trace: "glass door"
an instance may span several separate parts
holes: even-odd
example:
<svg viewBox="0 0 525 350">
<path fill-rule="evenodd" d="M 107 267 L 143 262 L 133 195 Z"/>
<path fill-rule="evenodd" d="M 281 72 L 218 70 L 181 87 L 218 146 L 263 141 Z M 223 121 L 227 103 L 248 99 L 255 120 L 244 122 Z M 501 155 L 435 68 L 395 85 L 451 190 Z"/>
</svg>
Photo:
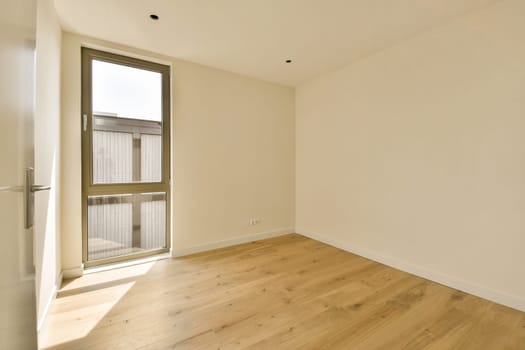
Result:
<svg viewBox="0 0 525 350">
<path fill-rule="evenodd" d="M 83 242 L 83 259 L 86 266 L 98 265 L 169 251 L 169 166 L 170 79 L 168 66 L 87 48 L 82 48 L 82 110 Z"/>
</svg>

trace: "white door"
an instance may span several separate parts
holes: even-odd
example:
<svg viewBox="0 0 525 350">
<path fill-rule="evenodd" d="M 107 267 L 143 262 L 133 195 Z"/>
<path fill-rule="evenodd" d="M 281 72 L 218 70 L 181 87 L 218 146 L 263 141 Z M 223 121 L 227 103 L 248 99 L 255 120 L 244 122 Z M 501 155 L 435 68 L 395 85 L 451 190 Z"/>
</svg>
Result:
<svg viewBox="0 0 525 350">
<path fill-rule="evenodd" d="M 35 296 L 35 281 L 33 259 L 33 236 L 32 229 L 26 229 L 26 212 L 25 195 L 26 168 L 33 166 L 33 156 L 34 152 L 33 139 L 34 72 L 35 27 L 36 9 L 35 0 L 2 0 L 0 15 L 0 241 L 0 349 L 35 350 L 37 345 Z"/>
</svg>

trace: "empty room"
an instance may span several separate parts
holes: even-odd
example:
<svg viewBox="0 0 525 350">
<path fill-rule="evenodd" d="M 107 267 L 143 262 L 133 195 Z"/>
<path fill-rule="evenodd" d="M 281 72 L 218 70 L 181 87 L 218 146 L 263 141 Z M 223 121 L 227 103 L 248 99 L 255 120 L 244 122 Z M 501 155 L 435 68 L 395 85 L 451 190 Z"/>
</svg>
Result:
<svg viewBox="0 0 525 350">
<path fill-rule="evenodd" d="M 1 0 L 0 15 L 0 267 L 0 350 L 334 349 L 525 350 L 525 0 Z"/>
</svg>

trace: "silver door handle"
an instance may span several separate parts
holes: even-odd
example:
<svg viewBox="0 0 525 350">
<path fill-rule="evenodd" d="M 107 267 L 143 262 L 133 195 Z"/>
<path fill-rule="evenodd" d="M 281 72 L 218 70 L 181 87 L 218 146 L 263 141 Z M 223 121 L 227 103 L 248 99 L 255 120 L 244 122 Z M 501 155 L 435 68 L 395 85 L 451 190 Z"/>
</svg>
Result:
<svg viewBox="0 0 525 350">
<path fill-rule="evenodd" d="M 25 227 L 30 229 L 33 225 L 34 219 L 34 193 L 39 191 L 50 190 L 52 186 L 38 185 L 34 185 L 34 169 L 30 167 L 26 169 L 25 197 L 25 206 L 26 210 L 25 221 Z"/>
<path fill-rule="evenodd" d="M 34 215 L 34 193 L 41 191 L 50 190 L 52 186 L 40 185 L 34 185 L 34 169 L 29 166 L 26 170 L 25 182 L 25 186 L 0 186 L 0 192 L 25 192 L 25 226 L 27 229 L 33 227 Z"/>
<path fill-rule="evenodd" d="M 51 186 L 39 185 L 32 185 L 31 188 L 31 192 L 35 192 L 49 190 L 51 189 Z"/>
</svg>

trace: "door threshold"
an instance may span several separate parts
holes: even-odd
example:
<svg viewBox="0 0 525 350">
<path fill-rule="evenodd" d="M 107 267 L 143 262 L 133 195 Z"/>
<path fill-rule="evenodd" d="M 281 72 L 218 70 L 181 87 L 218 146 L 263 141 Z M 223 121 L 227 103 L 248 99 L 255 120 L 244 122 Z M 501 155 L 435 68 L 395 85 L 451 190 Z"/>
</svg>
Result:
<svg viewBox="0 0 525 350">
<path fill-rule="evenodd" d="M 123 268 L 136 265 L 141 264 L 157 261 L 171 258 L 171 252 L 167 252 L 163 253 L 157 255 L 141 258 L 134 259 L 132 260 L 115 263 L 108 264 L 104 265 L 89 267 L 83 270 L 83 275 L 89 274 L 111 270 L 116 269 Z"/>
</svg>

